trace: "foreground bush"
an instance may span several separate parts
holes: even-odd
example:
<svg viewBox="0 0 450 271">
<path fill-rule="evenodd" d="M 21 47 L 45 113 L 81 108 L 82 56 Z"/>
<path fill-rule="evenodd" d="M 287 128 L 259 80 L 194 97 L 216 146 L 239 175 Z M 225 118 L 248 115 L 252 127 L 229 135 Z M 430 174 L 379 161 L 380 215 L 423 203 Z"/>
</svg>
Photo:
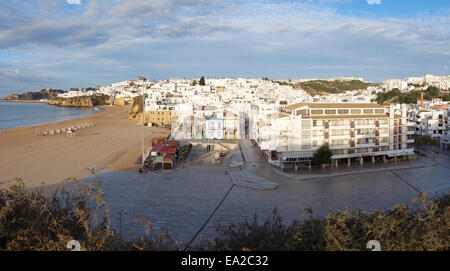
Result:
<svg viewBox="0 0 450 271">
<path fill-rule="evenodd" d="M 364 212 L 360 211 L 340 211 L 332 212 L 325 218 L 313 216 L 312 210 L 308 210 L 309 218 L 303 221 L 295 221 L 287 225 L 274 209 L 273 215 L 261 223 L 256 216 L 253 221 L 222 226 L 218 230 L 221 237 L 212 242 L 206 239 L 199 246 L 187 248 L 196 250 L 252 250 L 257 251 L 280 250 L 367 250 L 366 245 L 369 240 L 379 240 L 383 250 L 450 250 L 450 193 L 437 200 L 433 200 L 422 195 L 420 207 L 414 209 L 408 206 L 398 205 L 387 211 Z M 125 240 L 111 228 L 109 212 L 98 178 L 96 182 L 85 184 L 79 183 L 79 189 L 69 192 L 64 191 L 56 192 L 50 197 L 44 196 L 42 190 L 32 191 L 26 189 L 22 181 L 18 180 L 16 185 L 7 190 L 0 190 L 0 250 L 67 250 L 66 245 L 69 240 L 79 241 L 83 250 L 180 250 L 186 248 L 181 242 L 174 241 L 166 232 L 154 233 L 151 224 L 144 221 L 136 221 L 146 229 L 146 235 L 136 240 Z"/>
<path fill-rule="evenodd" d="M 150 224 L 142 221 L 136 221 L 145 228 L 147 235 L 137 240 L 131 241 L 126 241 L 111 228 L 108 209 L 99 182 L 84 184 L 79 183 L 79 189 L 71 192 L 62 191 L 53 193 L 51 197 L 44 197 L 42 189 L 35 191 L 28 191 L 21 180 L 17 180 L 17 184 L 13 185 L 9 190 L 0 190 L 0 250 L 40 250 L 53 251 L 66 250 L 67 243 L 71 240 L 79 241 L 83 250 L 178 250 L 180 244 L 174 241 L 164 232 L 157 235 L 154 234 Z"/>
<path fill-rule="evenodd" d="M 420 208 L 414 209 L 408 206 L 398 205 L 387 211 L 364 212 L 360 211 L 333 211 L 325 218 L 316 217 L 312 216 L 312 210 L 308 210 L 310 218 L 301 222 L 295 221 L 289 226 L 283 224 L 280 217 L 275 210 L 272 217 L 259 224 L 257 217 L 251 222 L 234 224 L 220 229 L 221 237 L 216 239 L 216 245 L 215 249 L 220 250 L 343 250 L 366 250 L 367 241 L 374 240 L 380 241 L 382 250 L 424 250 L 441 251 L 450 249 L 450 210 L 449 199 L 449 194 L 436 201 L 428 198 L 423 194 L 420 199 L 421 203 Z"/>
</svg>

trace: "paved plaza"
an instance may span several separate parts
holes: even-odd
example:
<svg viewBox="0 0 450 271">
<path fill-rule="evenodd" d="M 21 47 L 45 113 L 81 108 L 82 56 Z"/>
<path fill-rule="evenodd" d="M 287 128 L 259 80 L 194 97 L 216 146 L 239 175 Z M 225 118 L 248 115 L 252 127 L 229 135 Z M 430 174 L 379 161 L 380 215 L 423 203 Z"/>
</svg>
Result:
<svg viewBox="0 0 450 271">
<path fill-rule="evenodd" d="M 359 209 L 368 211 L 378 209 L 387 209 L 399 203 L 412 204 L 412 199 L 422 192 L 434 197 L 450 191 L 450 151 L 442 151 L 434 156 L 421 157 L 418 161 L 400 162 L 395 166 L 389 166 L 382 170 L 378 167 L 372 171 L 368 168 L 346 171 L 346 175 L 319 175 L 315 178 L 303 179 L 288 175 L 283 175 L 263 160 L 257 149 L 248 141 L 243 141 L 233 150 L 227 151 L 225 156 L 218 164 L 209 162 L 214 155 L 206 153 L 199 146 L 193 147 L 193 152 L 185 162 L 177 164 L 176 168 L 171 171 L 152 172 L 145 174 L 126 172 L 100 172 L 100 179 L 107 201 L 110 205 L 113 227 L 119 230 L 128 238 L 139 237 L 145 231 L 137 226 L 132 219 L 137 218 L 151 221 L 156 233 L 166 228 L 174 239 L 187 243 L 193 240 L 195 244 L 202 235 L 212 239 L 217 235 L 216 226 L 252 219 L 255 213 L 262 219 L 270 215 L 275 207 L 287 223 L 295 219 L 304 219 L 306 214 L 304 208 L 312 208 L 315 215 L 326 216 L 331 209 Z M 230 162 L 235 160 L 245 161 L 239 168 L 277 185 L 277 189 L 263 190 L 234 184 L 231 180 L 228 169 Z M 95 178 L 88 178 L 83 181 L 91 181 Z"/>
</svg>

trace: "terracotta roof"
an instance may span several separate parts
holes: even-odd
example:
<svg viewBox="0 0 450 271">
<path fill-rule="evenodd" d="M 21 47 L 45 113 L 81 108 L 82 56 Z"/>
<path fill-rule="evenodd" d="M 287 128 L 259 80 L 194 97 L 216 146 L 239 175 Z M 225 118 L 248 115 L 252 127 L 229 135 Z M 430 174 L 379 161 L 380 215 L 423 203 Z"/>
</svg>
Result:
<svg viewBox="0 0 450 271">
<path fill-rule="evenodd" d="M 373 103 L 296 103 L 298 104 L 293 104 L 286 107 L 286 109 L 295 109 L 300 107 L 307 106 L 310 108 L 385 108 L 385 106 L 380 105 Z"/>
<path fill-rule="evenodd" d="M 170 146 L 166 146 L 165 144 L 156 144 L 151 150 L 151 152 L 168 153 L 175 153 L 177 149 L 175 146 L 175 148 Z"/>
</svg>

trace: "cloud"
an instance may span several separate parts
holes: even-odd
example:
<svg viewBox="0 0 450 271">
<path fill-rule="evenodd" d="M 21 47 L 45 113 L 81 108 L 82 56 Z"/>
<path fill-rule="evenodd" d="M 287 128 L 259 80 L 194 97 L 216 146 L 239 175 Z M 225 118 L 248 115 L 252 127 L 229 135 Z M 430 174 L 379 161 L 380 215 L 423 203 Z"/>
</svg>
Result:
<svg viewBox="0 0 450 271">
<path fill-rule="evenodd" d="M 76 5 L 74 4 L 80 5 L 81 4 L 81 0 L 67 0 L 67 3 L 70 5 Z"/>
<path fill-rule="evenodd" d="M 0 18 L 0 53 L 11 51 L 28 57 L 17 60 L 9 56 L 8 61 L 0 62 L 0 81 L 9 83 L 0 86 L 0 96 L 5 96 L 9 93 L 48 87 L 55 88 L 85 87 L 109 84 L 113 82 L 133 78 L 140 74 L 146 74 L 153 79 L 180 77 L 196 78 L 202 76 L 263 77 L 275 78 L 359 76 L 374 80 L 441 72 L 443 64 L 450 62 L 450 18 L 433 16 L 418 18 L 366 18 L 341 14 L 333 8 L 315 1 L 209 0 L 181 0 L 147 1 L 141 0 L 115 1 L 107 0 L 85 1 L 82 9 L 71 9 L 61 8 L 61 0 L 48 0 L 43 2 L 33 1 L 1 1 L 0 13 L 5 15 Z M 322 0 L 330 2 L 343 2 L 332 0 Z"/>
<path fill-rule="evenodd" d="M 383 2 L 380 0 L 366 0 L 369 5 L 375 5 L 373 4 L 379 5 Z"/>
</svg>

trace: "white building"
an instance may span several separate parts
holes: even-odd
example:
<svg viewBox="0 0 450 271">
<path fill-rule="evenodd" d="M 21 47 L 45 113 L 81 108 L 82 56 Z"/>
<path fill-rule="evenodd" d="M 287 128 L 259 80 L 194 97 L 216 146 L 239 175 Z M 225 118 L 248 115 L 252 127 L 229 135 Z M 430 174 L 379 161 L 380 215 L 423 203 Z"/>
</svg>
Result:
<svg viewBox="0 0 450 271">
<path fill-rule="evenodd" d="M 311 163 L 315 151 L 324 144 L 328 145 L 333 152 L 332 162 L 336 164 L 343 163 L 349 163 L 353 160 L 358 160 L 360 164 L 367 160 L 385 159 L 391 157 L 408 156 L 413 154 L 413 137 L 414 131 L 410 130 L 407 120 L 407 106 L 402 107 L 400 112 L 396 112 L 394 107 L 387 109 L 377 104 L 339 103 L 298 103 L 286 107 L 285 110 L 267 115 L 257 121 L 255 126 L 256 134 L 255 140 L 269 162 L 282 168 L 299 164 Z"/>
</svg>

